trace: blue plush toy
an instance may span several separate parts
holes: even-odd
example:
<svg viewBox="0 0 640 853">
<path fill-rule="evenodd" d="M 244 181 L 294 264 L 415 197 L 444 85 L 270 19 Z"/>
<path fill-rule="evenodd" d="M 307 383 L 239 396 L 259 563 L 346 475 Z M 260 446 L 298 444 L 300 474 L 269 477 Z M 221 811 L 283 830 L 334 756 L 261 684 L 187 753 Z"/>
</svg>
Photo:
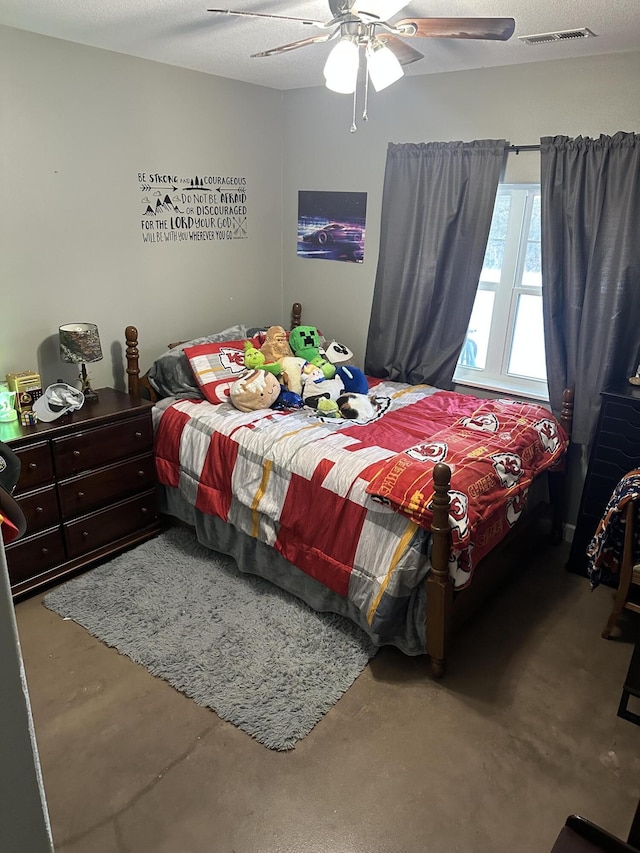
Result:
<svg viewBox="0 0 640 853">
<path fill-rule="evenodd" d="M 344 386 L 345 392 L 349 393 L 362 394 L 366 395 L 369 391 L 368 384 L 365 374 L 359 368 L 350 365 L 346 366 L 338 366 L 336 369 L 336 376 L 342 380 Z"/>
<path fill-rule="evenodd" d="M 289 390 L 283 385 L 281 385 L 281 392 L 275 401 L 271 406 L 272 409 L 278 410 L 297 409 L 303 407 L 304 403 L 301 395 Z"/>
</svg>

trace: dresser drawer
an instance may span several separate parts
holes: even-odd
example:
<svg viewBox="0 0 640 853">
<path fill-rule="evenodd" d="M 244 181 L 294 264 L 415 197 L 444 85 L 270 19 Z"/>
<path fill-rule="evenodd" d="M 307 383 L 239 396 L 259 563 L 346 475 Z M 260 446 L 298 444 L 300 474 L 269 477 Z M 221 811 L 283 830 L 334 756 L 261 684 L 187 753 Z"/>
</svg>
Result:
<svg viewBox="0 0 640 853">
<path fill-rule="evenodd" d="M 20 461 L 21 465 L 20 477 L 16 489 L 16 495 L 51 482 L 54 478 L 54 472 L 49 442 L 44 441 L 21 448 L 13 448 Z"/>
<path fill-rule="evenodd" d="M 66 437 L 52 440 L 52 448 L 55 468 L 58 478 L 66 477 L 128 457 L 149 451 L 153 448 L 152 425 L 150 414 L 146 413 L 138 417 L 121 421 L 98 428 L 85 430 Z"/>
<path fill-rule="evenodd" d="M 157 517 L 156 504 L 156 491 L 152 489 L 134 497 L 116 504 L 108 508 L 91 513 L 76 520 L 65 522 L 63 526 L 68 555 L 73 559 L 126 536 L 154 523 Z"/>
<path fill-rule="evenodd" d="M 59 527 L 22 539 L 6 547 L 6 555 L 9 573 L 10 583 L 14 585 L 37 576 L 57 565 L 64 563 L 66 557 L 61 529 Z"/>
<path fill-rule="evenodd" d="M 638 465 L 628 457 L 623 454 L 614 452 L 606 453 L 600 448 L 601 453 L 595 454 L 590 467 L 590 472 L 599 476 L 602 480 L 606 480 L 610 485 L 609 490 L 609 495 L 612 493 L 614 488 L 622 477 Z"/>
<path fill-rule="evenodd" d="M 604 402 L 603 416 L 602 425 L 604 429 L 614 424 L 617 429 L 622 424 L 629 423 L 639 429 L 640 427 L 640 400 L 635 400 L 629 399 L 624 401 L 608 400 Z"/>
<path fill-rule="evenodd" d="M 70 518 L 113 502 L 115 500 L 150 487 L 155 482 L 155 467 L 153 454 L 148 454 L 122 462 L 59 482 L 58 489 L 62 518 Z"/>
<path fill-rule="evenodd" d="M 60 517 L 55 485 L 51 485 L 28 493 L 17 495 L 16 499 L 24 513 L 27 523 L 27 533 L 31 534 L 57 524 Z"/>
<path fill-rule="evenodd" d="M 616 445 L 625 445 L 627 448 L 627 452 L 637 452 L 640 444 L 640 422 L 634 424 L 629 421 L 620 421 L 609 418 L 605 418 L 602 424 L 602 428 L 598 437 L 598 444 L 605 444 L 610 447 L 616 447 Z"/>
</svg>

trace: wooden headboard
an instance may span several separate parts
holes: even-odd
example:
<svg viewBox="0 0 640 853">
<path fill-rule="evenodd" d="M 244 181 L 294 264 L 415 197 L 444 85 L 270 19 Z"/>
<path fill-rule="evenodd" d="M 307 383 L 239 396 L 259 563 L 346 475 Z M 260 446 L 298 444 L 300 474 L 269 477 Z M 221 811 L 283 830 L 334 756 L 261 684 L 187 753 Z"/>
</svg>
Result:
<svg viewBox="0 0 640 853">
<path fill-rule="evenodd" d="M 155 402 L 159 397 L 149 382 L 148 377 L 148 372 L 141 376 L 139 365 L 139 337 L 137 327 L 130 325 L 125 328 L 127 372 L 128 381 L 128 393 L 132 396 L 137 398 L 142 397 Z M 298 302 L 292 303 L 290 318 L 290 330 L 302 324 L 302 305 Z M 183 341 L 168 344 L 169 349 L 180 345 Z"/>
</svg>

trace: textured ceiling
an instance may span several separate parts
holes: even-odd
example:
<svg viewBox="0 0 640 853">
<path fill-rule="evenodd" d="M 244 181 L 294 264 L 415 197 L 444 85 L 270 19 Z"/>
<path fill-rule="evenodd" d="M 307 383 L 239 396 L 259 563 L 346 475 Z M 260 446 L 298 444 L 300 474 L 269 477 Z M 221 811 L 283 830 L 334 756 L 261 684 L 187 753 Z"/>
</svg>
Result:
<svg viewBox="0 0 640 853">
<path fill-rule="evenodd" d="M 331 17 L 327 0 L 208 0 L 21 0 L 1 0 L 0 24 L 193 70 L 280 89 L 323 85 L 322 69 L 331 45 L 316 44 L 267 58 L 251 58 L 251 54 L 324 32 L 297 22 L 224 16 L 207 13 L 207 7 L 233 8 L 239 10 L 310 18 L 327 22 Z M 417 75 L 636 50 L 640 50 L 640 23 L 639 0 L 473 0 L 414 0 L 390 18 L 388 13 L 398 9 L 401 0 L 359 0 L 361 7 L 392 21 L 405 17 L 508 16 L 516 19 L 516 31 L 508 42 L 413 38 L 406 40 L 426 56 L 406 68 L 406 74 Z M 593 30 L 597 38 L 564 40 L 533 46 L 521 43 L 517 36 L 581 28 Z"/>
</svg>

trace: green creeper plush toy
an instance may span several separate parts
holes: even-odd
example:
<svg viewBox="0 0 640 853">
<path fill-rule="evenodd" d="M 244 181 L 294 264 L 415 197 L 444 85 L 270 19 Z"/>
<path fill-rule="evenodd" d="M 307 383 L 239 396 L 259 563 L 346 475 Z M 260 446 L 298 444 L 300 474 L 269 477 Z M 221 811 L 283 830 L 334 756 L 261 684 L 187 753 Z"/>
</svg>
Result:
<svg viewBox="0 0 640 853">
<path fill-rule="evenodd" d="M 326 379 L 332 379 L 335 375 L 335 366 L 320 354 L 320 336 L 316 327 L 310 326 L 297 326 L 290 333 L 289 340 L 289 344 L 295 356 L 304 359 L 314 365 L 320 367 Z"/>
</svg>

